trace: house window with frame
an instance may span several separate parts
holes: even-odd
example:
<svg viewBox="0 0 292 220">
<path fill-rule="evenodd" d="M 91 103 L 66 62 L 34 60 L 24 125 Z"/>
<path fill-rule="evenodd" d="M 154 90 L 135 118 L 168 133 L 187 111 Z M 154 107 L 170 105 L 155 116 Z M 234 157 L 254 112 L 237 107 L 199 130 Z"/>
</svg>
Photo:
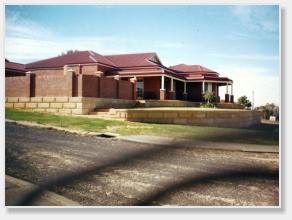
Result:
<svg viewBox="0 0 292 220">
<path fill-rule="evenodd" d="M 138 79 L 137 82 L 137 94 L 138 92 L 137 96 L 139 96 L 136 98 L 140 99 L 143 99 L 144 97 L 144 90 L 143 79 Z"/>
</svg>

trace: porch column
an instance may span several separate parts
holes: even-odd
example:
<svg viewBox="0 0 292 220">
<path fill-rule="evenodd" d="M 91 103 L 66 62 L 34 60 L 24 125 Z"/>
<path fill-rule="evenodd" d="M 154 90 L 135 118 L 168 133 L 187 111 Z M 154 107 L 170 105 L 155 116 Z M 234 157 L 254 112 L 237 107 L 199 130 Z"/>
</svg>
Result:
<svg viewBox="0 0 292 220">
<path fill-rule="evenodd" d="M 204 101 L 206 100 L 204 100 L 205 88 L 205 83 L 206 82 L 202 81 L 202 87 L 201 100 Z"/>
<path fill-rule="evenodd" d="M 164 82 L 165 78 L 163 74 L 161 77 L 161 83 L 160 96 L 160 100 L 165 100 L 166 98 L 166 93 L 164 85 Z"/>
<path fill-rule="evenodd" d="M 171 78 L 171 90 L 169 92 L 169 98 L 170 100 L 174 100 L 175 98 L 175 92 L 173 86 L 173 78 Z"/>
<path fill-rule="evenodd" d="M 229 102 L 229 98 L 228 89 L 228 83 L 226 83 L 226 91 L 225 98 L 225 102 Z"/>
<path fill-rule="evenodd" d="M 233 103 L 234 103 L 234 99 L 233 90 L 233 82 L 231 85 L 231 91 L 230 102 Z"/>
<path fill-rule="evenodd" d="M 138 96 L 137 85 L 137 81 L 136 77 L 132 78 L 131 77 L 130 82 L 131 82 L 133 86 L 132 89 L 133 89 L 132 92 L 132 96 L 133 100 L 136 100 Z"/>
<path fill-rule="evenodd" d="M 186 82 L 184 82 L 184 90 L 183 99 L 186 100 L 187 100 L 187 95 L 186 86 Z"/>
</svg>

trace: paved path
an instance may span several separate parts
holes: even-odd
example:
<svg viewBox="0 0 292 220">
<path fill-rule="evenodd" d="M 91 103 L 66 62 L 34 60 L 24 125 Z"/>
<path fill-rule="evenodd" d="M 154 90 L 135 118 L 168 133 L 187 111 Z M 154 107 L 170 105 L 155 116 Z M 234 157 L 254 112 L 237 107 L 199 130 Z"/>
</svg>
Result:
<svg viewBox="0 0 292 220">
<path fill-rule="evenodd" d="M 10 123 L 6 123 L 6 162 L 6 174 L 41 185 L 47 183 L 58 183 L 54 186 L 46 185 L 48 189 L 79 203 L 85 205 L 105 206 L 110 205 L 173 205 L 210 206 L 277 206 L 279 202 L 279 183 L 278 178 L 279 162 L 277 153 L 265 153 L 230 151 L 196 148 L 192 146 L 185 146 L 177 144 L 171 145 L 158 145 L 130 142 L 121 140 L 92 137 L 84 137 L 57 131 L 17 125 Z"/>
</svg>

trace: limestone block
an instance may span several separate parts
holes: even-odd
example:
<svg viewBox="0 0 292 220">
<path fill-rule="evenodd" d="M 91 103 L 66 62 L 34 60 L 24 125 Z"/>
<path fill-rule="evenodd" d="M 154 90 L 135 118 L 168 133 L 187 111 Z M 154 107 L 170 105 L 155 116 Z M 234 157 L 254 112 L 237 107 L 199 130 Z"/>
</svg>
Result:
<svg viewBox="0 0 292 220">
<path fill-rule="evenodd" d="M 45 112 L 47 110 L 45 109 L 34 109 L 34 111 L 39 112 Z"/>
<path fill-rule="evenodd" d="M 85 115 L 89 113 L 89 110 L 87 109 L 72 109 L 72 114 L 81 115 Z"/>
<path fill-rule="evenodd" d="M 37 107 L 37 103 L 26 103 L 25 106 L 27 108 L 36 108 Z"/>
<path fill-rule="evenodd" d="M 59 113 L 67 114 L 71 114 L 72 112 L 72 110 L 70 109 L 59 109 Z"/>
<path fill-rule="evenodd" d="M 206 116 L 205 112 L 193 112 L 193 117 L 196 118 L 205 118 Z"/>
<path fill-rule="evenodd" d="M 55 102 L 55 97 L 43 97 L 43 102 Z"/>
<path fill-rule="evenodd" d="M 56 97 L 56 102 L 68 102 L 69 98 L 67 97 Z"/>
<path fill-rule="evenodd" d="M 177 117 L 177 113 L 173 112 L 164 112 L 163 116 L 164 114 L 164 118 L 172 118 L 173 119 Z"/>
<path fill-rule="evenodd" d="M 56 113 L 60 110 L 56 109 L 52 109 L 50 108 L 45 110 L 47 111 L 45 112 Z"/>
<path fill-rule="evenodd" d="M 75 109 L 76 107 L 76 103 L 64 103 L 63 106 L 63 108 L 68 109 Z"/>
<path fill-rule="evenodd" d="M 13 108 L 13 105 L 15 104 L 11 103 L 5 103 L 5 107 L 9 108 Z"/>
<path fill-rule="evenodd" d="M 69 97 L 69 102 L 72 103 L 72 102 L 77 103 L 81 103 L 83 98 L 81 97 Z"/>
<path fill-rule="evenodd" d="M 125 118 L 123 119 L 127 118 L 127 113 L 125 112 L 120 112 L 120 118 Z"/>
<path fill-rule="evenodd" d="M 188 119 L 184 118 L 177 118 L 173 119 L 174 124 L 188 124 Z"/>
<path fill-rule="evenodd" d="M 19 97 L 19 102 L 29 102 L 30 100 L 30 98 L 28 97 Z"/>
<path fill-rule="evenodd" d="M 148 118 L 163 118 L 163 112 L 149 112 L 148 114 Z"/>
<path fill-rule="evenodd" d="M 51 103 L 38 103 L 38 108 L 49 108 L 50 104 Z"/>
<path fill-rule="evenodd" d="M 14 108 L 25 108 L 25 103 L 14 103 Z"/>
<path fill-rule="evenodd" d="M 18 102 L 18 97 L 8 97 L 8 100 L 6 100 L 10 103 L 13 103 Z"/>
<path fill-rule="evenodd" d="M 63 108 L 63 103 L 50 103 L 50 108 Z"/>
<path fill-rule="evenodd" d="M 178 117 L 181 118 L 191 118 L 192 116 L 192 112 L 190 111 L 186 111 L 182 112 L 177 113 L 179 114 Z"/>
<path fill-rule="evenodd" d="M 36 103 L 41 102 L 42 102 L 42 97 L 31 97 L 30 100 L 31 98 L 31 102 L 38 102 Z"/>
</svg>

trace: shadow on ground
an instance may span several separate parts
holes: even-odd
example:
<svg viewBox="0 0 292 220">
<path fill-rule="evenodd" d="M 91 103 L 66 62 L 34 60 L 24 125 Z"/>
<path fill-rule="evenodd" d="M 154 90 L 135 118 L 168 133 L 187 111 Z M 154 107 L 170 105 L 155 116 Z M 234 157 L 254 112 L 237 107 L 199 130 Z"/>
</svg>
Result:
<svg viewBox="0 0 292 220">
<path fill-rule="evenodd" d="M 201 184 L 206 184 L 215 181 L 227 180 L 238 181 L 254 178 L 265 180 L 279 180 L 279 175 L 278 171 L 273 171 L 260 167 L 254 167 L 240 166 L 242 167 L 226 168 L 216 168 L 212 174 L 191 174 L 180 180 L 164 184 L 158 190 L 151 192 L 146 195 L 142 195 L 134 205 L 139 206 L 157 205 L 157 201 L 163 198 L 173 192 L 188 187 L 195 187 Z M 178 145 L 158 146 L 122 157 L 106 162 L 101 165 L 92 166 L 88 168 L 65 174 L 66 175 L 52 177 L 51 180 L 39 186 L 39 188 L 29 193 L 19 202 L 18 206 L 28 206 L 32 204 L 44 190 L 52 190 L 56 187 L 64 186 L 68 184 L 77 184 L 92 175 L 98 174 L 108 168 L 124 165 L 138 159 L 148 159 L 156 155 L 165 151 L 171 151 L 182 147 L 187 148 L 187 146 L 183 146 L 176 144 Z"/>
</svg>

